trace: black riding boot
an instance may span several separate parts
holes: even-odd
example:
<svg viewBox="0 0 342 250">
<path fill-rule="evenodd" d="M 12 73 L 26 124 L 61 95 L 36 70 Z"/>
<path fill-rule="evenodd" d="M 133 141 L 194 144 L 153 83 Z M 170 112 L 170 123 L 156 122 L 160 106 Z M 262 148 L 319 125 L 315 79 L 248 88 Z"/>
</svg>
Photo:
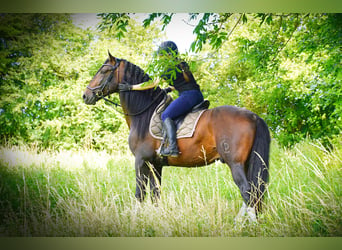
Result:
<svg viewBox="0 0 342 250">
<path fill-rule="evenodd" d="M 176 128 L 174 122 L 171 118 L 166 118 L 164 122 L 163 121 L 163 126 L 165 130 L 168 140 L 169 144 L 167 148 L 163 148 L 161 151 L 161 155 L 166 156 L 177 157 L 179 154 L 178 145 L 177 147 Z"/>
</svg>

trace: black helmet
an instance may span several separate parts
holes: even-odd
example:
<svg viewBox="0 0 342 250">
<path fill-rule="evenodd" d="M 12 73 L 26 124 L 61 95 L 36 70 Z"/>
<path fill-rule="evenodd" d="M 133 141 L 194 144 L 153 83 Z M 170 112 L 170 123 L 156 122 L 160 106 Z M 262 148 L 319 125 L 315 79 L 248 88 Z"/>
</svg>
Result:
<svg viewBox="0 0 342 250">
<path fill-rule="evenodd" d="M 166 53 L 172 55 L 178 55 L 178 49 L 176 44 L 172 41 L 166 41 L 162 43 L 159 47 L 157 53 L 159 55 L 163 53 Z"/>
</svg>

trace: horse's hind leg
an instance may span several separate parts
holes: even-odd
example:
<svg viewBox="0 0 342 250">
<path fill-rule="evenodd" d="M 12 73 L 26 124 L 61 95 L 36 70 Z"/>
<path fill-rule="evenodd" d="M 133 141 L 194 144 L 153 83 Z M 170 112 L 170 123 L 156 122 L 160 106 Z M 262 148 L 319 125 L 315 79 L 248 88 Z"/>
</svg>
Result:
<svg viewBox="0 0 342 250">
<path fill-rule="evenodd" d="M 231 163 L 233 164 L 229 164 L 234 182 L 239 187 L 241 195 L 244 200 L 246 204 L 249 204 L 250 198 L 250 192 L 251 188 L 249 182 L 248 184 L 247 178 L 245 173 L 243 164 L 237 163 Z"/>
<path fill-rule="evenodd" d="M 244 170 L 244 165 L 240 163 L 233 163 L 229 164 L 232 174 L 233 179 L 236 185 L 239 187 L 241 195 L 244 200 L 244 203 L 235 221 L 240 221 L 242 216 L 243 216 L 247 213 L 248 216 L 251 221 L 254 222 L 256 221 L 256 216 L 255 209 L 251 207 L 250 206 L 249 208 L 251 187 L 247 180 L 246 174 Z"/>
</svg>

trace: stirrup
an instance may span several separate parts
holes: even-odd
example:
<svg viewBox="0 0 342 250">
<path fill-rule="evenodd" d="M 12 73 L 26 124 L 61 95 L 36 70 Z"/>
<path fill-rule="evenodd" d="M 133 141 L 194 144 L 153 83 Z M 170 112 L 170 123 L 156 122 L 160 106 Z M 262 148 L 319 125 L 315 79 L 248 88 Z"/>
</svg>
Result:
<svg viewBox="0 0 342 250">
<path fill-rule="evenodd" d="M 177 157 L 181 154 L 180 153 L 178 149 L 171 149 L 168 147 L 166 148 L 162 147 L 160 151 L 160 155 L 165 156 L 173 157 Z"/>
</svg>

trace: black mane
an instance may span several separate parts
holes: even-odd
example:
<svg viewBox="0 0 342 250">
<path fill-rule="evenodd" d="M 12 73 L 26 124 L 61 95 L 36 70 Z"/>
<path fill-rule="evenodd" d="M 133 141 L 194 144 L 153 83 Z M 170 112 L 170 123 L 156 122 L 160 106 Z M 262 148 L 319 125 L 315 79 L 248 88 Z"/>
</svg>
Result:
<svg viewBox="0 0 342 250">
<path fill-rule="evenodd" d="M 125 64 L 125 71 L 124 73 L 125 79 L 129 84 L 134 85 L 138 84 L 151 80 L 151 79 L 147 73 L 146 73 L 138 66 L 125 60 L 123 60 Z"/>
<path fill-rule="evenodd" d="M 131 119 L 131 129 L 134 128 L 138 133 L 139 138 L 142 139 L 149 133 L 149 128 L 150 120 L 155 109 L 159 103 L 163 100 L 164 96 L 163 94 L 160 95 L 161 90 L 158 86 L 156 88 L 147 90 L 137 91 L 132 91 L 120 92 L 120 97 L 122 104 L 126 106 L 128 110 L 128 114 L 132 114 Z M 144 72 L 141 68 L 136 65 L 125 60 L 123 60 L 125 64 L 124 77 L 124 81 L 131 85 L 135 85 L 151 80 L 147 73 Z M 147 110 L 141 114 L 135 115 L 134 114 L 138 113 L 144 109 L 149 106 L 151 105 Z M 152 101 L 153 103 L 151 106 Z"/>
</svg>

